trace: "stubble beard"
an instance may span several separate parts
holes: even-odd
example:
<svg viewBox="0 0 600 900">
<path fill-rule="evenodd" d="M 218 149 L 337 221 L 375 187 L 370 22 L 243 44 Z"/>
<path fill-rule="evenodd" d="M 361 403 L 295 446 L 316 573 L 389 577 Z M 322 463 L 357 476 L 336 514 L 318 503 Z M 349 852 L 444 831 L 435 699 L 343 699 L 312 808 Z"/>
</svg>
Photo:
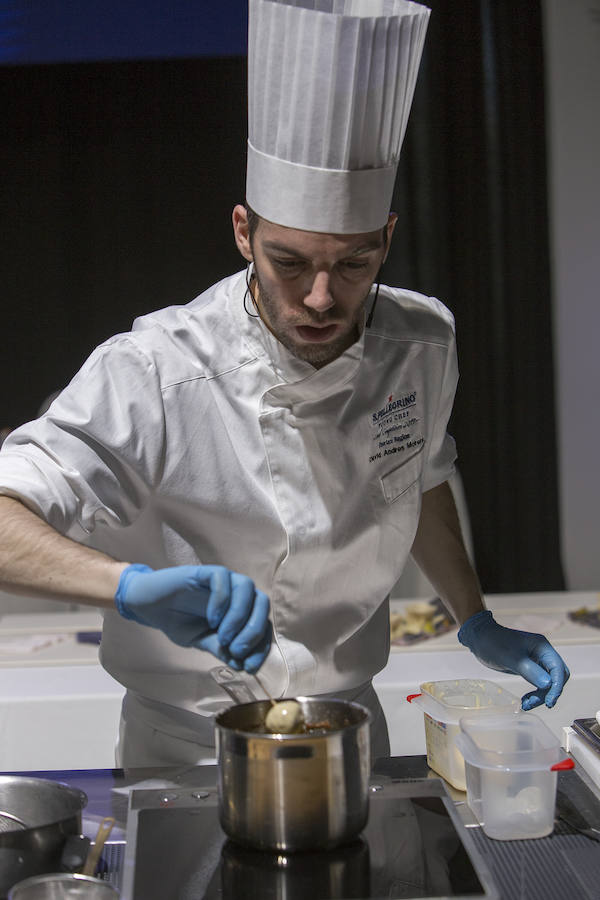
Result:
<svg viewBox="0 0 600 900">
<path fill-rule="evenodd" d="M 276 302 L 263 284 L 255 264 L 254 273 L 259 291 L 260 306 L 259 310 L 263 322 L 285 348 L 297 358 L 311 364 L 316 368 L 321 368 L 336 359 L 360 337 L 359 323 L 362 319 L 364 309 L 370 290 L 366 295 L 363 301 L 358 307 L 352 320 L 344 331 L 332 341 L 312 344 L 295 340 L 293 335 L 294 324 L 281 323 Z M 323 315 L 316 314 L 307 309 L 298 325 L 312 325 L 325 326 L 330 318 L 327 313 Z M 269 324 L 265 320 L 265 314 Z"/>
</svg>

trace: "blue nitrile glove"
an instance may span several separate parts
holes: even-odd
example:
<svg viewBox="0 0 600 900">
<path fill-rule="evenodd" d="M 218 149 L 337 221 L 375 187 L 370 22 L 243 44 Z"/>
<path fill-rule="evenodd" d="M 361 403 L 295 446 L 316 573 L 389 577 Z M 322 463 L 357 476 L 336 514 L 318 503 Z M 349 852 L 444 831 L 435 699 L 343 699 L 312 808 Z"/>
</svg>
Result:
<svg viewBox="0 0 600 900">
<path fill-rule="evenodd" d="M 187 565 L 154 570 L 145 565 L 132 564 L 122 572 L 115 596 L 115 607 L 123 617 L 160 630 L 176 644 L 208 651 L 234 669 L 255 672 L 264 661 L 269 650 L 272 631 L 269 619 L 269 601 L 266 595 L 257 589 L 250 578 L 219 566 L 208 565 L 200 566 Z"/>
<path fill-rule="evenodd" d="M 493 669 L 512 674 L 518 674 L 536 686 L 536 690 L 526 693 L 522 698 L 522 710 L 529 710 L 544 704 L 550 708 L 554 706 L 571 673 L 560 656 L 543 635 L 510 629 L 500 625 L 493 619 L 491 611 L 483 610 L 473 615 L 463 624 L 458 633 L 458 640 L 471 650 L 482 663 Z"/>
</svg>

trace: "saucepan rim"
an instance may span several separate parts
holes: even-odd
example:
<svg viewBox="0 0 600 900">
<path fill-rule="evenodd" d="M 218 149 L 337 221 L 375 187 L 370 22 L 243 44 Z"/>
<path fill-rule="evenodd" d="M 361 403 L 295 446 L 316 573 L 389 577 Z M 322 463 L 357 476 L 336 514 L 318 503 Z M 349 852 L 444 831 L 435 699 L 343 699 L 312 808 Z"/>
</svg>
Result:
<svg viewBox="0 0 600 900">
<path fill-rule="evenodd" d="M 259 699 L 226 707 L 218 713 L 215 719 L 216 728 L 221 730 L 228 734 L 234 734 L 256 740 L 287 742 L 325 741 L 330 740 L 332 736 L 355 731 L 371 723 L 373 717 L 369 709 L 358 702 L 337 698 L 329 698 L 325 699 L 318 696 L 295 695 L 295 697 L 281 698 L 281 700 L 296 700 L 302 703 L 316 703 L 338 707 L 350 708 L 363 714 L 360 720 L 312 734 L 298 733 L 287 734 L 263 732 L 259 732 L 224 723 L 223 718 L 233 714 L 237 711 L 259 706 L 268 709 L 271 702 L 267 699 Z"/>
<path fill-rule="evenodd" d="M 14 884 L 9 891 L 8 896 L 8 900 L 18 900 L 18 895 L 27 889 L 45 885 L 58 884 L 90 885 L 97 890 L 115 898 L 119 896 L 117 889 L 109 883 L 93 876 L 89 876 L 78 873 L 45 873 L 28 877 Z"/>
<path fill-rule="evenodd" d="M 7 773 L 0 776 L 0 794 L 1 795 L 3 787 L 18 787 L 22 789 L 40 790 L 63 797 L 65 801 L 70 801 L 71 809 L 66 809 L 57 814 L 34 823 L 26 823 L 27 827 L 16 831 L 0 832 L 0 844 L 5 839 L 10 842 L 14 840 L 16 835 L 24 836 L 31 832 L 56 826 L 74 817 L 81 816 L 89 801 L 87 794 L 78 788 L 56 779 Z M 2 804 L 7 805 L 0 796 L 0 810 L 4 808 Z"/>
</svg>

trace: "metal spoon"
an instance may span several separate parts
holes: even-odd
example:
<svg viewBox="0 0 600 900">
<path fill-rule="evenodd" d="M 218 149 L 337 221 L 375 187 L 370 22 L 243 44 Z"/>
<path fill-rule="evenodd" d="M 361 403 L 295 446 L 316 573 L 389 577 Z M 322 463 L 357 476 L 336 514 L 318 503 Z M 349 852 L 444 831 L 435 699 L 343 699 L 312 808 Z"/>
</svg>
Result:
<svg viewBox="0 0 600 900">
<path fill-rule="evenodd" d="M 262 691 L 266 694 L 273 707 L 277 705 L 275 700 L 263 684 L 259 678 L 257 673 L 254 673 L 253 677 L 254 677 Z"/>
<path fill-rule="evenodd" d="M 210 670 L 210 674 L 216 683 L 227 692 L 232 699 L 237 703 L 244 703 L 258 700 L 249 687 L 247 683 L 240 678 L 240 674 L 226 666 L 219 666 Z M 274 700 L 274 699 L 265 688 L 258 676 L 254 673 L 254 677 L 261 689 L 267 696 L 271 704 L 271 710 L 285 704 Z"/>
<path fill-rule="evenodd" d="M 237 703 L 255 702 L 257 699 L 247 683 L 240 678 L 240 673 L 233 670 L 226 666 L 222 665 L 211 669 L 209 673 L 215 682 Z"/>
<path fill-rule="evenodd" d="M 240 673 L 233 670 L 227 666 L 219 666 L 210 670 L 210 674 L 215 682 L 229 694 L 237 703 L 252 702 L 258 699 L 253 693 L 248 684 L 240 677 Z M 254 678 L 261 689 L 267 696 L 273 706 L 276 702 L 264 686 L 256 674 L 254 674 Z"/>
</svg>

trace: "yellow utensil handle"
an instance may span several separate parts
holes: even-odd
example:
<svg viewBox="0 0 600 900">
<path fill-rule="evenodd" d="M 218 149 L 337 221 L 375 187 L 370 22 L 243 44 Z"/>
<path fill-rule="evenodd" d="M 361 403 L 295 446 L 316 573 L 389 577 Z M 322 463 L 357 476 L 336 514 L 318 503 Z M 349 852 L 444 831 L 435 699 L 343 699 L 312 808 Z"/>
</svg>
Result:
<svg viewBox="0 0 600 900">
<path fill-rule="evenodd" d="M 94 875 L 104 844 L 108 837 L 116 820 L 112 817 L 105 817 L 101 822 L 98 829 L 94 843 L 89 852 L 86 861 L 82 870 L 82 874 L 90 876 Z"/>
</svg>

